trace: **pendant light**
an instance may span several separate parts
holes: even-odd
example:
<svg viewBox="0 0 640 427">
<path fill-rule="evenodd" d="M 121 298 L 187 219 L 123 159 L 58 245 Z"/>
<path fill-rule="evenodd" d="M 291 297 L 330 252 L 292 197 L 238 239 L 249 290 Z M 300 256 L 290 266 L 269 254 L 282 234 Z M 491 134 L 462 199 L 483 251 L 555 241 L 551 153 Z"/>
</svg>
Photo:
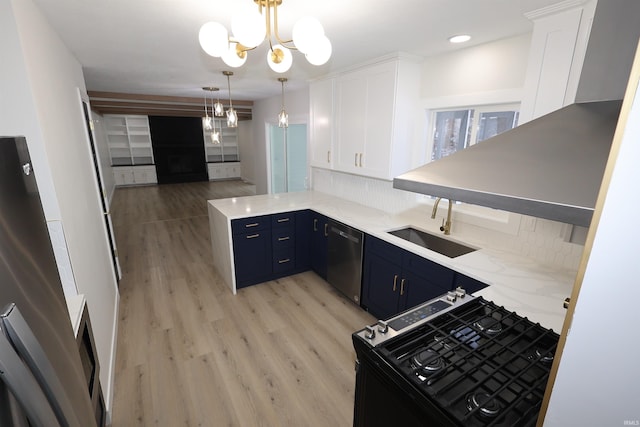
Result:
<svg viewBox="0 0 640 427">
<path fill-rule="evenodd" d="M 213 106 L 213 115 L 216 117 L 223 117 L 224 115 L 224 107 L 222 103 L 220 102 L 219 95 L 218 95 L 216 103 Z"/>
<path fill-rule="evenodd" d="M 203 126 L 204 130 L 208 131 L 212 129 L 213 127 L 212 123 L 213 121 L 212 117 L 209 117 L 208 114 L 207 101 L 206 92 L 205 93 L 204 100 L 204 109 L 205 115 L 203 119 Z M 211 91 L 215 89 L 212 87 L 202 87 L 203 91 Z"/>
<path fill-rule="evenodd" d="M 284 89 L 284 83 L 289 79 L 285 78 L 278 78 L 278 81 L 281 82 L 282 90 L 282 107 L 281 111 L 278 116 L 278 126 L 282 128 L 287 128 L 288 126 L 288 115 L 285 110 Z"/>
<path fill-rule="evenodd" d="M 216 126 L 216 122 L 215 117 L 213 115 L 212 120 L 213 129 L 211 133 L 211 140 L 212 144 L 217 145 L 221 144 L 220 143 L 221 126 L 221 124 L 219 130 Z M 213 99 L 212 100 L 212 111 L 214 110 Z"/>
<path fill-rule="evenodd" d="M 238 117 L 236 112 L 233 108 L 232 104 L 230 84 L 230 77 L 234 73 L 230 71 L 223 71 L 223 73 L 227 78 L 228 85 L 229 101 L 229 108 L 226 112 L 227 118 L 227 127 L 233 128 L 237 127 L 238 123 Z"/>
<path fill-rule="evenodd" d="M 203 119 L 203 127 L 205 131 L 210 131 L 211 140 L 213 144 L 220 144 L 220 133 L 217 129 L 214 114 L 215 109 L 212 96 L 211 100 L 212 106 L 212 117 L 208 116 L 208 111 L 206 93 L 205 94 L 204 104 L 205 116 Z M 203 87 L 202 89 L 209 92 L 219 91 L 219 88 L 215 87 Z"/>
</svg>

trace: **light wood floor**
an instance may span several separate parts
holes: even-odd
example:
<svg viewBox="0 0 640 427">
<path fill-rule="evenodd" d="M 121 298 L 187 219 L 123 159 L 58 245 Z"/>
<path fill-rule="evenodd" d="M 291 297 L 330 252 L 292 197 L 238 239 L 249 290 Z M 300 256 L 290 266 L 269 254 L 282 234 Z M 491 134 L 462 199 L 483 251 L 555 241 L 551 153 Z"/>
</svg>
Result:
<svg viewBox="0 0 640 427">
<path fill-rule="evenodd" d="M 352 426 L 354 387 L 354 354 L 350 333 L 374 321 L 373 317 L 341 296 L 319 277 L 310 272 L 242 289 L 234 297 L 213 268 L 206 205 L 208 199 L 253 194 L 253 188 L 238 181 L 184 184 L 117 189 L 111 207 L 123 275 L 120 285 L 121 297 L 112 426 Z"/>
</svg>

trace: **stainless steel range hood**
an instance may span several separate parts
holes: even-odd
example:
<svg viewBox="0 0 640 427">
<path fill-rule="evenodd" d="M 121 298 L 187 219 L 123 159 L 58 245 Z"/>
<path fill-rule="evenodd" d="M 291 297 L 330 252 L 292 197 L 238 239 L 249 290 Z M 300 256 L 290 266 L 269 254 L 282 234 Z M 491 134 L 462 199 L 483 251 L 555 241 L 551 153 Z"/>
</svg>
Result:
<svg viewBox="0 0 640 427">
<path fill-rule="evenodd" d="M 609 153 L 632 63 L 640 35 L 640 0 L 600 0 L 597 6 L 576 96 L 576 103 L 541 117 L 476 145 L 420 167 L 395 178 L 392 187 L 400 189 L 588 227 L 590 223 Z"/>
</svg>

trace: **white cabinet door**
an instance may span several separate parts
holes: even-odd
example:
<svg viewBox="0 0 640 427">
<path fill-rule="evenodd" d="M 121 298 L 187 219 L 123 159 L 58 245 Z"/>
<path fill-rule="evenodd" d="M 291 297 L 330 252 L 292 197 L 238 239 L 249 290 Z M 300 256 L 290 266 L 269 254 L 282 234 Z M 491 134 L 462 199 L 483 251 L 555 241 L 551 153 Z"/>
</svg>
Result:
<svg viewBox="0 0 640 427">
<path fill-rule="evenodd" d="M 360 173 L 359 166 L 362 161 L 362 157 L 365 145 L 365 136 L 367 97 L 367 71 L 356 71 L 342 76 L 338 79 L 337 88 L 337 121 L 338 125 L 337 134 L 336 161 L 336 169 L 346 172 Z"/>
<path fill-rule="evenodd" d="M 367 103 L 365 107 L 365 123 L 364 128 L 365 136 L 361 159 L 357 165 L 363 170 L 359 173 L 369 176 L 381 178 L 388 178 L 390 168 L 392 143 L 394 143 L 393 134 L 394 113 L 396 101 L 395 97 L 396 87 L 396 64 L 391 63 L 378 66 L 369 71 L 367 79 Z"/>
<path fill-rule="evenodd" d="M 317 81 L 310 84 L 310 162 L 311 166 L 326 168 L 332 168 L 332 155 L 335 123 L 334 110 L 334 96 L 335 78 L 331 78 L 325 80 Z"/>
<path fill-rule="evenodd" d="M 394 143 L 393 132 L 396 104 L 397 74 L 397 65 L 395 61 L 376 65 L 341 76 L 338 81 L 337 118 L 338 126 L 336 170 L 385 179 L 390 179 L 391 155 L 392 143 Z"/>
<path fill-rule="evenodd" d="M 115 184 L 117 186 L 123 186 L 135 184 L 133 170 L 131 167 L 114 167 L 113 172 Z"/>
<path fill-rule="evenodd" d="M 155 167 L 145 166 L 139 167 L 133 167 L 133 176 L 135 184 L 148 184 L 157 183 L 157 178 L 156 174 Z"/>
</svg>

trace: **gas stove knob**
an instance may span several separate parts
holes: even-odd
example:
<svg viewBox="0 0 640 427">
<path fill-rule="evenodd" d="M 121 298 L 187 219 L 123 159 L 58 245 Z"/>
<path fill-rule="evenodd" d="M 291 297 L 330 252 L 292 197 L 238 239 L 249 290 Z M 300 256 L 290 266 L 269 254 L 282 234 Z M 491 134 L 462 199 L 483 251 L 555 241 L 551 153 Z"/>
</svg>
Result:
<svg viewBox="0 0 640 427">
<path fill-rule="evenodd" d="M 458 298 L 464 298 L 466 295 L 466 290 L 461 287 L 457 287 L 454 292 L 455 292 Z"/>
<path fill-rule="evenodd" d="M 451 302 L 455 302 L 457 298 L 457 297 L 456 293 L 452 291 L 448 291 L 446 297 L 447 300 Z"/>
<path fill-rule="evenodd" d="M 377 322 L 378 332 L 380 332 L 382 334 L 386 334 L 388 331 L 388 326 L 387 322 L 383 321 L 384 320 L 380 320 Z"/>
<path fill-rule="evenodd" d="M 374 328 L 371 326 L 365 326 L 365 331 L 364 336 L 365 338 L 370 340 L 374 338 L 376 334 Z"/>
</svg>

